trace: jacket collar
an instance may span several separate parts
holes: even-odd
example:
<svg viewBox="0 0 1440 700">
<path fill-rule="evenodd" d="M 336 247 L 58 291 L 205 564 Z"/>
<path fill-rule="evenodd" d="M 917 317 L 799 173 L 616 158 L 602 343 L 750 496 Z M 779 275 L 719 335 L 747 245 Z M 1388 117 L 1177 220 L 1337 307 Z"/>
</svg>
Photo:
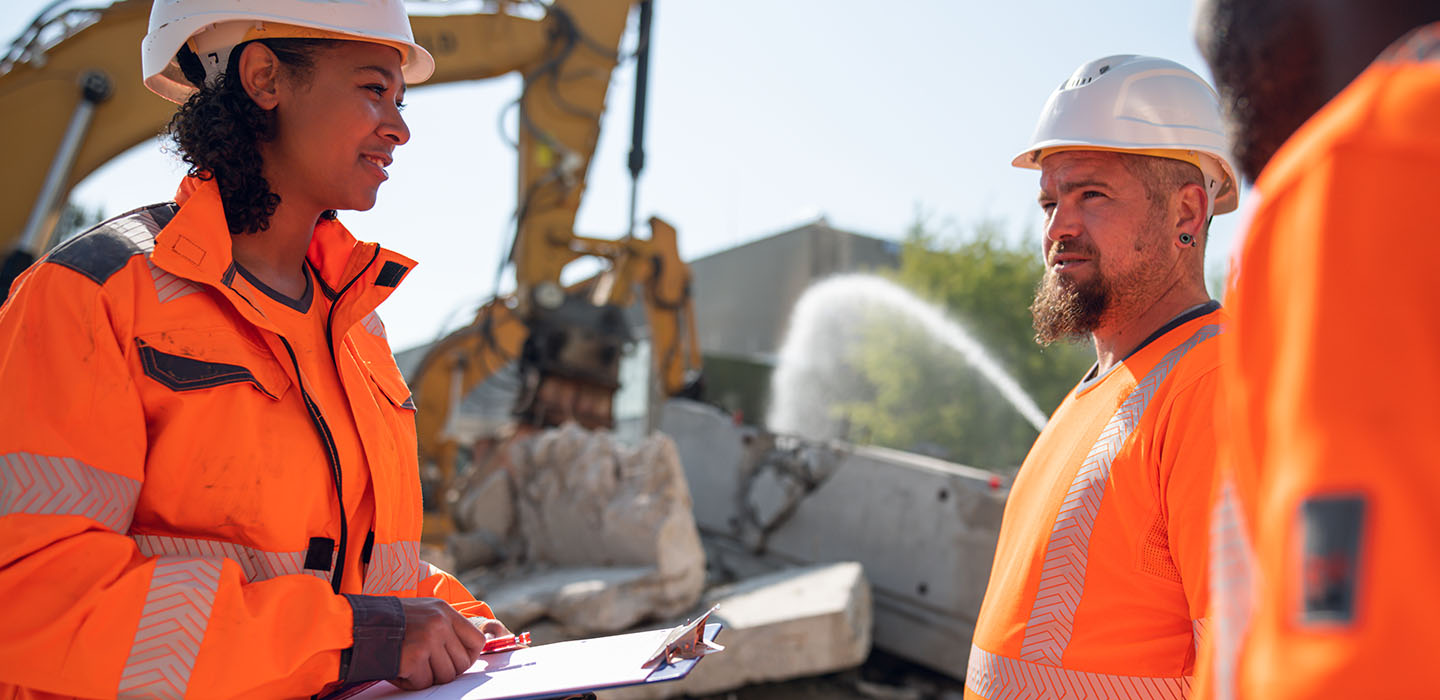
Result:
<svg viewBox="0 0 1440 700">
<path fill-rule="evenodd" d="M 156 237 L 151 260 L 157 267 L 181 277 L 211 286 L 222 293 L 249 321 L 274 332 L 276 328 L 253 306 L 231 288 L 229 282 L 235 274 L 230 236 L 217 183 L 213 180 L 185 177 L 175 195 L 180 210 Z M 307 260 L 332 295 L 339 294 L 334 320 L 337 337 L 380 304 L 416 264 L 412 259 L 381 248 L 378 244 L 358 241 L 339 221 L 322 220 L 315 228 L 307 254 Z"/>
</svg>

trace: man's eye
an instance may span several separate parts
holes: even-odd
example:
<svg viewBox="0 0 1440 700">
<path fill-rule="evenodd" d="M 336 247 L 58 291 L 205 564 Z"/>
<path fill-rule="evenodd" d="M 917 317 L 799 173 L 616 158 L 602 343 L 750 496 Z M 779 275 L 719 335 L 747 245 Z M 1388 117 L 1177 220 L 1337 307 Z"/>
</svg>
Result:
<svg viewBox="0 0 1440 700">
<path fill-rule="evenodd" d="M 1104 198 L 1105 194 L 1098 191 L 1091 190 L 1083 192 L 1082 197 L 1085 199 Z"/>
<path fill-rule="evenodd" d="M 1041 202 L 1040 206 L 1046 214 L 1050 214 L 1056 207 L 1056 202 Z"/>
</svg>

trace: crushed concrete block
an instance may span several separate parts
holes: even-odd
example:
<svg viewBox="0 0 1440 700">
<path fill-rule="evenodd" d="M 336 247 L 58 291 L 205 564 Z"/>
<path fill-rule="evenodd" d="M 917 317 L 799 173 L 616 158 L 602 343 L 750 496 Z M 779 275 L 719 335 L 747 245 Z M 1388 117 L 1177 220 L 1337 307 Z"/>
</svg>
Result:
<svg viewBox="0 0 1440 700">
<path fill-rule="evenodd" d="M 500 620 L 516 632 L 539 618 L 548 617 L 571 638 L 597 635 L 624 629 L 638 622 L 650 613 L 649 601 L 652 587 L 653 569 L 646 567 L 582 567 L 536 572 L 510 579 L 489 589 L 486 594 L 486 601 Z"/>
<path fill-rule="evenodd" d="M 652 435 L 633 448 L 618 443 L 610 433 L 568 425 L 515 440 L 502 450 L 503 463 L 463 489 L 454 502 L 462 532 L 449 540 L 450 550 L 462 566 L 461 582 L 477 595 L 483 595 L 512 629 L 547 615 L 575 637 L 619 632 L 647 619 L 668 619 L 692 608 L 700 597 L 705 575 L 705 557 L 693 517 L 690 491 L 672 439 L 662 434 Z"/>
<path fill-rule="evenodd" d="M 497 469 L 486 476 L 479 484 L 460 493 L 452 509 L 458 527 L 463 531 L 486 531 L 498 538 L 506 537 L 514 521 L 514 490 L 508 471 Z"/>
<path fill-rule="evenodd" d="M 681 462 L 695 498 L 694 519 L 702 530 L 728 533 L 738 528 L 736 507 L 741 488 L 740 471 L 747 454 L 745 444 L 746 429 L 735 425 L 730 415 L 710 405 L 686 400 L 671 400 L 663 404 L 659 431 L 673 437 L 681 450 Z"/>
<path fill-rule="evenodd" d="M 725 625 L 716 642 L 726 647 L 725 651 L 705 657 L 684 680 L 623 688 L 603 692 L 603 700 L 643 700 L 719 693 L 746 685 L 820 675 L 860 665 L 868 655 L 871 647 L 871 601 L 869 585 L 859 563 L 846 562 L 780 571 L 743 581 L 707 594 L 701 609 L 717 603 L 721 606 L 712 618 Z"/>
<path fill-rule="evenodd" d="M 517 508 L 518 533 L 525 543 L 526 562 L 551 564 L 562 567 L 654 567 L 653 585 L 631 587 L 636 593 L 647 594 L 653 615 L 664 618 L 690 608 L 699 597 L 704 581 L 704 554 L 691 511 L 691 495 L 672 439 L 660 434 L 653 435 L 632 450 L 616 443 L 609 433 L 586 431 L 573 424 L 540 434 L 515 446 L 510 455 L 518 475 Z"/>
<path fill-rule="evenodd" d="M 762 530 L 770 528 L 792 509 L 796 501 L 804 492 L 803 486 L 794 479 L 772 470 L 765 470 L 756 475 L 751 483 L 746 496 L 746 502 L 753 520 Z"/>
<path fill-rule="evenodd" d="M 501 541 L 490 532 L 484 531 L 451 533 L 446 539 L 446 550 L 449 557 L 454 561 L 461 571 L 496 563 L 505 558 L 506 549 Z"/>
</svg>

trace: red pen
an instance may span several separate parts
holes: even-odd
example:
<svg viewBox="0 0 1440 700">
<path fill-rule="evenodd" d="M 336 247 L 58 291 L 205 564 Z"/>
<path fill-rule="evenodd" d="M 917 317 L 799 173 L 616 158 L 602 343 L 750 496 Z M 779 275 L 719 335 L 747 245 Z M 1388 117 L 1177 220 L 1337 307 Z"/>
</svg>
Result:
<svg viewBox="0 0 1440 700">
<path fill-rule="evenodd" d="M 529 647 L 531 643 L 531 637 L 529 632 L 523 632 L 518 635 L 512 634 L 489 639 L 482 648 L 482 654 L 494 653 L 514 650 Z"/>
</svg>

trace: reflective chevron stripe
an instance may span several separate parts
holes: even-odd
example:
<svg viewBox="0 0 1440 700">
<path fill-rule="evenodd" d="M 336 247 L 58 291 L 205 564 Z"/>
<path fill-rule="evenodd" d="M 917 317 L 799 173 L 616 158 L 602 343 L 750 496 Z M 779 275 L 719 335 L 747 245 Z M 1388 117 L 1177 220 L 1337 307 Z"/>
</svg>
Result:
<svg viewBox="0 0 1440 700">
<path fill-rule="evenodd" d="M 375 336 L 384 339 L 388 337 L 383 323 L 376 312 L 372 311 L 367 316 L 362 319 L 361 324 L 366 331 Z"/>
<path fill-rule="evenodd" d="M 146 259 L 159 301 L 163 304 L 201 290 L 198 286 L 191 282 L 177 276 L 158 267 L 151 260 Z"/>
<path fill-rule="evenodd" d="M 1084 700 L 1089 699 L 1124 700 L 1181 700 L 1189 696 L 1191 677 L 1152 677 L 1103 674 L 1072 670 L 1010 658 L 991 653 L 972 645 L 965 680 L 966 688 L 990 700 Z"/>
<path fill-rule="evenodd" d="M 1233 483 L 1225 478 L 1220 487 L 1211 521 L 1210 591 L 1214 629 L 1214 698 L 1227 700 L 1236 696 L 1235 673 L 1242 641 L 1248 629 L 1255 599 L 1257 563 L 1248 539 L 1248 529 L 1238 503 Z"/>
<path fill-rule="evenodd" d="M 181 555 L 233 560 L 240 565 L 248 582 L 262 581 L 284 575 L 305 574 L 329 581 L 330 572 L 303 568 L 307 551 L 289 552 L 271 552 L 222 541 L 149 535 L 133 535 L 132 538 L 144 556 Z M 333 571 L 335 554 L 332 550 L 331 565 Z"/>
<path fill-rule="evenodd" d="M 44 456 L 31 453 L 18 452 L 0 455 L 0 516 L 22 513 L 36 515 L 75 515 L 89 518 L 114 531 L 124 532 L 129 528 L 140 487 L 140 481 L 89 466 L 72 458 Z"/>
<path fill-rule="evenodd" d="M 371 561 L 366 571 L 362 594 L 379 595 L 415 590 L 421 579 L 429 574 L 429 565 L 419 560 L 419 543 L 412 541 L 376 545 Z"/>
<path fill-rule="evenodd" d="M 151 698 L 176 699 L 184 697 L 207 626 L 217 588 L 221 565 L 218 560 L 180 557 L 161 557 L 156 563 L 130 654 L 123 669 L 117 690 L 118 698 Z"/>
<path fill-rule="evenodd" d="M 1195 346 L 1221 332 L 1219 325 L 1208 325 L 1199 329 L 1188 339 L 1167 353 L 1152 370 L 1143 377 L 1109 421 L 1079 469 L 1060 508 L 1047 545 L 1036 597 L 1022 643 L 1021 659 L 1053 667 L 1059 665 L 1072 636 L 1075 611 L 1083 594 L 1091 533 L 1108 481 L 1113 460 L 1138 424 L 1156 391 L 1176 364 Z"/>
</svg>

